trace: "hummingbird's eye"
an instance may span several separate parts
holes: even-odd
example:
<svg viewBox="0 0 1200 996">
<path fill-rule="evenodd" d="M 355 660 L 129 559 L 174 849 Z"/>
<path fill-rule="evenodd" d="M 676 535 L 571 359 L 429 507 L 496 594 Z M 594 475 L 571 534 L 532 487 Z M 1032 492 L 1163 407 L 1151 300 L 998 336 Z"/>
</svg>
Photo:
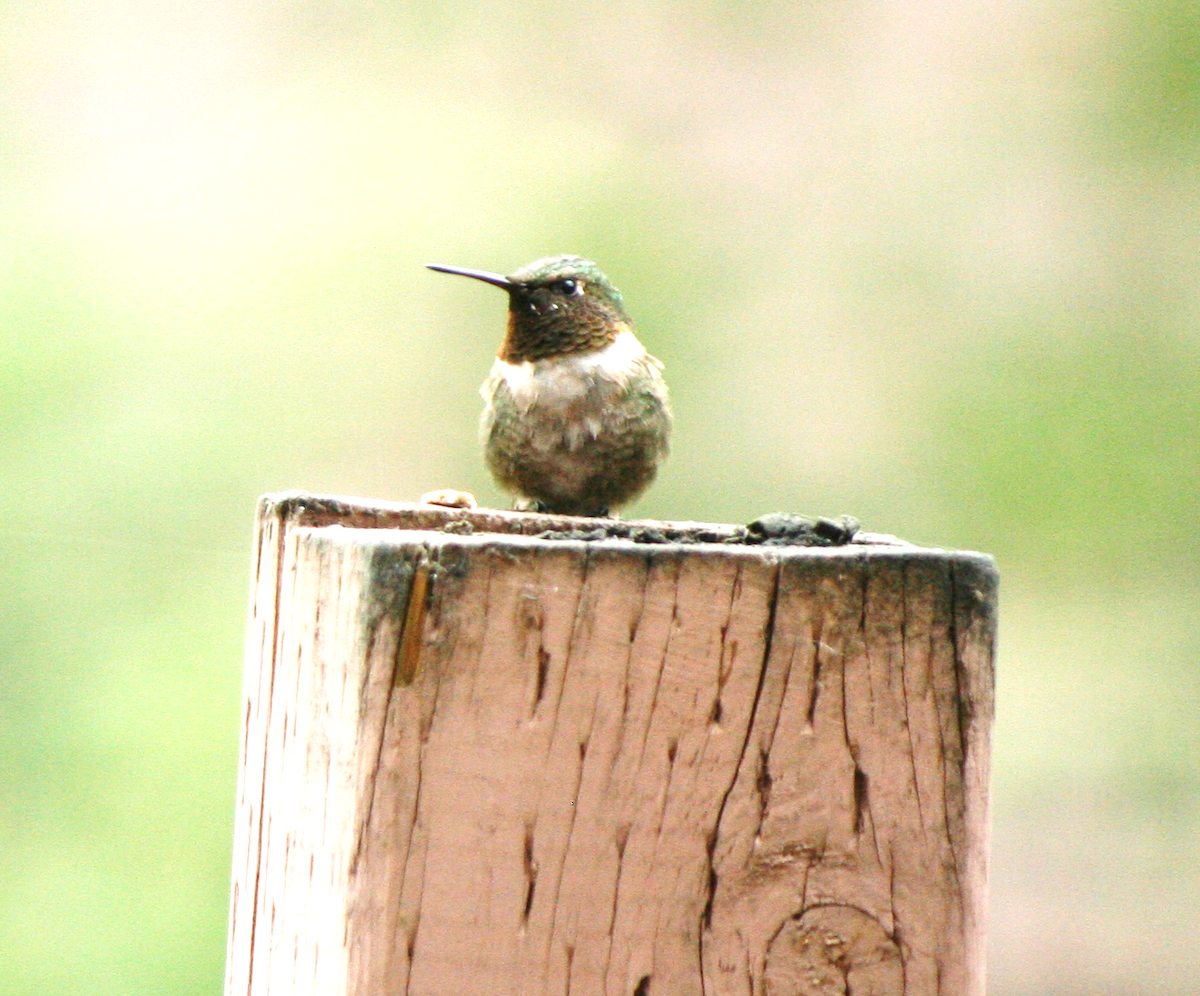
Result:
<svg viewBox="0 0 1200 996">
<path fill-rule="evenodd" d="M 566 296 L 573 296 L 582 293 L 582 284 L 577 280 L 568 278 L 559 282 L 559 287 L 562 293 Z"/>
</svg>

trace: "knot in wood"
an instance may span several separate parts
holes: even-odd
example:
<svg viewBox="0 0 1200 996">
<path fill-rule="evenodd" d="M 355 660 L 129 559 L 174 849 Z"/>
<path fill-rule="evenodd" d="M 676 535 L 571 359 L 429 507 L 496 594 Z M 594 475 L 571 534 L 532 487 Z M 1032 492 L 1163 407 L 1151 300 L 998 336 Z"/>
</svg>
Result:
<svg viewBox="0 0 1200 996">
<path fill-rule="evenodd" d="M 898 996 L 904 991 L 904 971 L 898 947 L 876 919 L 853 907 L 832 905 L 814 908 L 786 922 L 773 939 L 768 949 L 764 980 L 766 996 Z"/>
</svg>

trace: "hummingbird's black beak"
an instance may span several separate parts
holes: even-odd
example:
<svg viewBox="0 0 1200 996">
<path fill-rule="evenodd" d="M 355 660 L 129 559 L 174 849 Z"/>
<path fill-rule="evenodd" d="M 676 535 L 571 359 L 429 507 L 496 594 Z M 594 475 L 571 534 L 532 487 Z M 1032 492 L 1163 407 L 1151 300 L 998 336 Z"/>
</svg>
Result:
<svg viewBox="0 0 1200 996">
<path fill-rule="evenodd" d="M 523 284 L 511 280 L 506 276 L 488 271 L 435 264 L 426 264 L 429 269 L 439 272 L 464 276 L 483 281 L 510 291 L 521 288 Z"/>
</svg>

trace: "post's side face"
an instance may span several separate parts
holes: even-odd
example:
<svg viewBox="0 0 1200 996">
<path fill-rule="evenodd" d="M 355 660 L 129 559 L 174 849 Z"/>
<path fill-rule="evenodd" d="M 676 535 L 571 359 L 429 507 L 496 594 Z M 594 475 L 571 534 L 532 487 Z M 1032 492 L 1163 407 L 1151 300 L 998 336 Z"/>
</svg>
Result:
<svg viewBox="0 0 1200 996">
<path fill-rule="evenodd" d="M 751 734 L 722 816 L 714 862 L 715 888 L 703 944 L 708 993 L 824 994 L 838 992 L 982 995 L 988 804 L 988 750 L 992 709 L 995 571 L 984 557 L 914 551 L 838 561 L 801 558 L 783 560 L 770 650 Z"/>
<path fill-rule="evenodd" d="M 258 568 L 249 638 L 227 994 L 613 994 L 982 994 L 989 732 L 996 573 L 986 558 L 910 548 L 813 550 L 556 541 L 499 535 L 313 526 L 268 505 L 260 520 Z"/>
</svg>

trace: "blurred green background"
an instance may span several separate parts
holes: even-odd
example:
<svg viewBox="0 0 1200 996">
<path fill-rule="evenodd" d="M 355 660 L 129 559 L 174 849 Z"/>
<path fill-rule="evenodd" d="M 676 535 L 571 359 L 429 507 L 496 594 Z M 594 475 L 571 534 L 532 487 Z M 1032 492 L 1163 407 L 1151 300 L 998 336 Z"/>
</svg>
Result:
<svg viewBox="0 0 1200 996">
<path fill-rule="evenodd" d="M 576 252 L 598 259 L 623 292 L 644 342 L 666 363 L 678 421 L 672 461 L 633 514 L 741 522 L 771 509 L 857 514 L 870 530 L 996 554 L 1003 574 L 989 975 L 992 996 L 1197 993 L 1200 966 L 1200 8 L 1191 0 L 960 3 L 914 0 L 596 4 L 335 0 L 51 0 L 0 5 L 0 986 L 2 994 L 211 994 L 222 984 L 250 537 L 256 495 L 285 487 L 403 499 L 449 485 L 500 503 L 478 457 L 476 395 L 504 326 L 503 295 L 423 270 L 430 261 L 509 271 L 545 253 Z"/>
</svg>

